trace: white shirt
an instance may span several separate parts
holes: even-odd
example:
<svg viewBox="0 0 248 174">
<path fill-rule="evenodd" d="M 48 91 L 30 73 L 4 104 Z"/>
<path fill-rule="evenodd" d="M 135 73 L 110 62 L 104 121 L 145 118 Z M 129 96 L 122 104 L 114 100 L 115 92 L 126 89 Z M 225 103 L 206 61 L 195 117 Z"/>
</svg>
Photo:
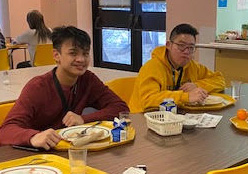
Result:
<svg viewBox="0 0 248 174">
<path fill-rule="evenodd" d="M 43 43 L 45 42 L 38 42 L 38 35 L 35 35 L 36 30 L 35 29 L 32 29 L 28 30 L 21 35 L 16 38 L 16 43 L 19 44 L 28 44 L 28 48 L 30 56 L 31 63 L 32 67 L 34 62 L 34 57 L 35 53 L 36 45 L 40 44 L 44 43 L 42 44 L 48 43 L 52 43 L 51 40 L 47 39 L 47 42 Z"/>
</svg>

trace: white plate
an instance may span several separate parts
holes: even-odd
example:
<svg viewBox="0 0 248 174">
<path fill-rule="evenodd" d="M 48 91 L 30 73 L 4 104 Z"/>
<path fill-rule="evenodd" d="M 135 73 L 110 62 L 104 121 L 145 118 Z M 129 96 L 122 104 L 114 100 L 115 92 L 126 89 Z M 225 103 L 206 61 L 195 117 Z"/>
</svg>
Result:
<svg viewBox="0 0 248 174">
<path fill-rule="evenodd" d="M 186 105 L 196 107 L 207 105 L 214 105 L 219 104 L 224 102 L 224 99 L 223 98 L 219 96 L 209 95 L 204 101 L 204 102 L 200 104 L 200 103 L 195 102 L 191 103 L 186 103 Z"/>
<path fill-rule="evenodd" d="M 59 136 L 60 134 L 62 138 L 69 141 L 72 141 L 78 138 L 77 133 L 79 133 L 81 132 L 88 127 L 92 125 L 79 125 L 81 126 L 76 126 L 65 128 L 61 130 L 60 129 Z M 87 129 L 86 131 L 86 135 L 90 135 L 93 132 L 98 133 L 96 132 L 103 131 L 104 131 L 104 134 L 96 140 L 101 140 L 109 137 L 110 135 L 110 129 L 106 127 L 100 126 L 95 126 L 95 127 Z"/>
<path fill-rule="evenodd" d="M 0 171 L 0 174 L 62 174 L 62 173 L 59 169 L 52 167 L 48 166 L 34 165 L 28 165 L 24 166 L 14 167 L 3 170 Z"/>
<path fill-rule="evenodd" d="M 195 128 L 198 123 L 198 121 L 193 119 L 186 119 L 183 123 L 183 128 L 187 129 L 191 129 Z"/>
<path fill-rule="evenodd" d="M 206 105 L 210 105 L 219 104 L 223 102 L 225 100 L 223 98 L 219 96 L 210 95 L 204 100 L 204 104 Z"/>
</svg>

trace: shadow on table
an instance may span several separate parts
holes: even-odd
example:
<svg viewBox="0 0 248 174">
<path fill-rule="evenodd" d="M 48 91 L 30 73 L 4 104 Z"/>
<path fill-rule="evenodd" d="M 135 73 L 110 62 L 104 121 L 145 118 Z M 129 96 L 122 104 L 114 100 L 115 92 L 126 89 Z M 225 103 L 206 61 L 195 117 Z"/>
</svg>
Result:
<svg viewBox="0 0 248 174">
<path fill-rule="evenodd" d="M 248 135 L 248 131 L 241 130 L 237 128 L 232 124 L 230 124 L 230 128 L 234 131 L 232 132 L 235 132 L 235 134 L 247 136 Z"/>
<path fill-rule="evenodd" d="M 245 159 L 239 162 L 228 167 L 229 168 L 237 167 L 238 166 L 243 165 L 248 163 L 248 158 L 246 159 Z"/>
<path fill-rule="evenodd" d="M 174 147 L 179 145 L 186 144 L 187 142 L 182 134 L 169 136 L 161 136 L 156 133 L 153 131 L 149 129 L 147 131 L 146 139 L 158 145 L 158 146 L 165 147 Z"/>
</svg>

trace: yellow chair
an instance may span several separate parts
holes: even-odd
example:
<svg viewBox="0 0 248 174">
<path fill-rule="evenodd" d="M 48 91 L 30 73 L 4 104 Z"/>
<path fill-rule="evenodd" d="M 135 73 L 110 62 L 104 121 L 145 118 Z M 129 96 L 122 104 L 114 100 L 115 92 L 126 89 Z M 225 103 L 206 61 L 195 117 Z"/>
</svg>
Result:
<svg viewBox="0 0 248 174">
<path fill-rule="evenodd" d="M 13 102 L 11 103 L 0 104 L 0 126 L 1 126 L 7 115 L 11 109 L 14 105 L 16 103 Z"/>
<path fill-rule="evenodd" d="M 248 163 L 246 164 L 245 164 L 235 167 L 229 168 L 218 170 L 211 171 L 206 174 L 248 174 Z"/>
<path fill-rule="evenodd" d="M 126 78 L 122 78 L 111 80 L 113 81 L 106 82 L 106 85 L 116 94 L 127 104 L 128 104 L 132 94 L 136 77 L 124 77 Z"/>
<path fill-rule="evenodd" d="M 51 65 L 56 64 L 55 60 L 53 58 L 53 48 L 52 44 L 40 44 L 36 46 L 36 49 L 34 57 L 34 66 L 40 66 Z"/>
<path fill-rule="evenodd" d="M 7 49 L 0 49 L 0 71 L 3 70 L 9 70 L 10 68 L 10 64 L 9 60 L 8 53 Z"/>
</svg>

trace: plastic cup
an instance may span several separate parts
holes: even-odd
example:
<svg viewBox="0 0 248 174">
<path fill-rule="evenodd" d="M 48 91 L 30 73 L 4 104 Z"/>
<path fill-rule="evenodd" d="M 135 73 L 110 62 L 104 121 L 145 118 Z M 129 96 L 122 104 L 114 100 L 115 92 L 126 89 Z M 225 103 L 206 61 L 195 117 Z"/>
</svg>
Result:
<svg viewBox="0 0 248 174">
<path fill-rule="evenodd" d="M 231 81 L 231 93 L 233 98 L 236 99 L 240 98 L 240 94 L 241 86 L 242 82 L 240 81 Z"/>
<path fill-rule="evenodd" d="M 7 71 L 3 71 L 2 76 L 2 81 L 4 85 L 9 85 L 10 83 L 10 79 L 9 72 Z"/>
<path fill-rule="evenodd" d="M 123 119 L 127 122 L 128 126 L 130 125 L 131 121 L 129 114 L 130 116 L 130 112 L 126 111 L 122 111 L 124 112 L 119 112 L 119 118 L 120 120 Z"/>
<path fill-rule="evenodd" d="M 86 165 L 87 153 L 87 149 L 76 149 L 72 148 L 68 150 L 69 157 L 69 161 L 71 174 L 86 174 Z"/>
<path fill-rule="evenodd" d="M 130 135 L 129 136 L 130 132 L 130 127 L 129 127 L 131 123 L 130 114 L 129 116 L 130 112 L 126 111 L 122 111 L 124 112 L 119 112 L 119 118 L 120 120 L 124 119 L 127 123 L 127 127 L 125 128 L 126 132 L 126 139 L 129 139 Z"/>
</svg>

